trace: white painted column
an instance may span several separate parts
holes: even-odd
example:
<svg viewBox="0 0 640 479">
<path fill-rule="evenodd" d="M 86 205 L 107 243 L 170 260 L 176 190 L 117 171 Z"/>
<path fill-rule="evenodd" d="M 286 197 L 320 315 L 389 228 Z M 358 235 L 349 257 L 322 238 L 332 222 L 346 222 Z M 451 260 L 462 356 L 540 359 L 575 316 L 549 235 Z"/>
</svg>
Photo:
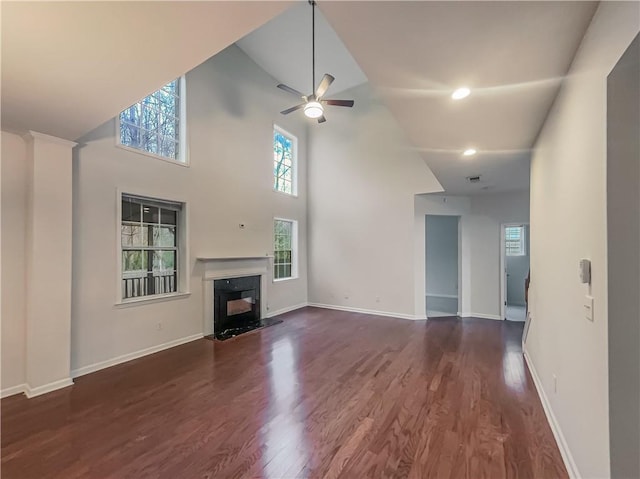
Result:
<svg viewBox="0 0 640 479">
<path fill-rule="evenodd" d="M 72 149 L 76 143 L 31 131 L 27 136 L 28 183 L 26 249 L 27 279 L 26 330 L 26 396 L 31 397 L 71 385 L 70 368 L 71 323 L 72 221 Z"/>
</svg>

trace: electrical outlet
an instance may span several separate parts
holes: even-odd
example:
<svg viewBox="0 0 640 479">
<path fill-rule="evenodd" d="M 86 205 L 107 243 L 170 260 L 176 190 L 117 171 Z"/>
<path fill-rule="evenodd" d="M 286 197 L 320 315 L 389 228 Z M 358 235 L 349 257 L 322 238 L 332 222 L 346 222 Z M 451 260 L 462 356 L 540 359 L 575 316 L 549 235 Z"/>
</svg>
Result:
<svg viewBox="0 0 640 479">
<path fill-rule="evenodd" d="M 557 377 L 554 373 L 553 375 L 553 383 L 554 393 L 557 393 Z"/>
<path fill-rule="evenodd" d="M 376 303 L 380 303 L 380 297 L 378 296 L 376 296 L 375 301 Z"/>
<path fill-rule="evenodd" d="M 162 322 L 158 322 L 156 326 L 157 331 L 161 331 L 163 327 Z"/>
</svg>

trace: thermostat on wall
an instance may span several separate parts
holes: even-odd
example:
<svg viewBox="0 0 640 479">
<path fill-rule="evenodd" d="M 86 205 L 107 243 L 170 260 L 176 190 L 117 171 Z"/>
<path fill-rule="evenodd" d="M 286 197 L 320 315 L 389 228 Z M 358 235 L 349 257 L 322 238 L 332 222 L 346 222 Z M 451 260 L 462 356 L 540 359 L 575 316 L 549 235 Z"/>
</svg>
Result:
<svg viewBox="0 0 640 479">
<path fill-rule="evenodd" d="M 580 279 L 582 283 L 587 284 L 591 284 L 591 264 L 590 260 L 586 259 L 582 259 L 580 262 Z"/>
</svg>

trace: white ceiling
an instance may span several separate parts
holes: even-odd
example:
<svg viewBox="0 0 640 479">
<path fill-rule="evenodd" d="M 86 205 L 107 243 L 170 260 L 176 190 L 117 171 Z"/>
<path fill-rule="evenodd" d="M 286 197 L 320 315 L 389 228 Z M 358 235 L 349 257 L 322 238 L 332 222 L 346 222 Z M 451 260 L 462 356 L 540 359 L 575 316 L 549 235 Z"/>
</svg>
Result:
<svg viewBox="0 0 640 479">
<path fill-rule="evenodd" d="M 597 7 L 597 2 L 326 2 L 318 4 L 323 13 L 399 122 L 447 192 L 458 194 L 526 188 L 529 182 L 529 153 L 557 91 L 561 78 L 566 74 L 575 52 Z M 472 88 L 472 96 L 457 102 L 450 100 L 451 90 L 463 85 Z M 476 157 L 463 158 L 460 153 L 471 145 L 480 152 Z M 482 183 L 472 185 L 466 182 L 465 176 L 482 174 Z"/>
<path fill-rule="evenodd" d="M 321 1 L 317 10 L 317 78 L 327 71 L 337 77 L 327 97 L 369 80 L 449 194 L 459 194 L 527 188 L 529 170 L 529 151 L 598 3 L 592 2 L 401 2 Z M 310 89 L 310 8 L 306 2 L 285 1 L 167 2 L 2 2 L 2 13 L 2 126 L 6 129 L 32 129 L 73 141 L 168 81 L 188 71 L 235 41 L 274 78 L 307 94 Z M 455 103 L 449 97 L 452 90 L 463 84 L 473 89 L 471 97 Z M 474 158 L 462 158 L 460 152 L 471 145 L 480 151 Z M 480 185 L 467 184 L 465 176 L 482 174 Z"/>
<path fill-rule="evenodd" d="M 312 78 L 311 6 L 305 1 L 288 10 L 237 42 L 238 46 L 264 70 L 279 81 L 305 94 L 309 94 L 314 90 L 324 73 L 330 73 L 336 78 L 326 96 L 328 99 L 334 94 L 368 81 L 367 79 L 335 32 L 327 22 L 320 10 L 316 8 L 315 22 L 316 28 L 316 81 L 312 89 Z"/>
<path fill-rule="evenodd" d="M 226 1 L 204 2 L 193 1 L 157 2 L 133 1 L 117 2 L 13 2 L 1 1 L 1 64 L 2 128 L 22 130 L 29 129 L 73 140 L 90 131 L 159 87 L 193 68 L 283 11 L 292 1 L 262 1 L 248 2 Z"/>
</svg>

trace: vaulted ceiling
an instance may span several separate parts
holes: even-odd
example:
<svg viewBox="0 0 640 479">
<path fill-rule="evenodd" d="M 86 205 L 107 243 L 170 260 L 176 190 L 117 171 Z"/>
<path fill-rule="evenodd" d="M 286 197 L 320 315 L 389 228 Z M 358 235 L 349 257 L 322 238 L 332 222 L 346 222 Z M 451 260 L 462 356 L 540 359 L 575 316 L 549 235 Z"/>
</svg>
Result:
<svg viewBox="0 0 640 479">
<path fill-rule="evenodd" d="M 367 80 L 406 132 L 411 144 L 423 157 L 448 193 L 459 194 L 527 188 L 529 180 L 529 153 L 576 50 L 597 7 L 597 2 L 474 2 L 320 1 L 317 17 L 317 76 L 330 71 L 337 79 L 329 93 L 336 93 Z M 76 139 L 165 83 L 191 69 L 236 41 L 260 66 L 278 80 L 304 92 L 310 91 L 310 14 L 308 4 L 300 1 L 124 2 L 3 2 L 2 7 L 2 127 L 13 129 L 32 129 L 71 140 Z M 449 96 L 460 85 L 473 90 L 469 98 L 455 102 Z M 460 155 L 468 146 L 479 150 L 473 158 Z M 470 185 L 464 177 L 481 174 L 482 182 Z"/>
<path fill-rule="evenodd" d="M 115 2 L 72 1 L 66 2 L 14 2 L 2 1 L 1 6 L 1 70 L 2 122 L 3 128 L 34 130 L 67 139 L 74 140 L 116 115 L 120 111 L 175 78 L 185 73 L 263 24 L 292 5 L 294 1 L 184 1 L 162 2 L 129 1 Z"/>
<path fill-rule="evenodd" d="M 463 193 L 477 192 L 485 187 L 492 191 L 528 187 L 529 152 L 544 121 L 558 89 L 597 7 L 597 2 L 348 2 L 322 2 L 322 11 L 407 134 L 411 142 L 420 152 L 447 192 Z M 450 96 L 453 90 L 462 86 L 470 87 L 472 94 L 464 100 L 453 101 Z M 465 181 L 465 176 L 482 174 L 481 183 L 472 185 Z M 467 148 L 475 148 L 479 153 L 471 158 L 460 155 Z"/>
</svg>

